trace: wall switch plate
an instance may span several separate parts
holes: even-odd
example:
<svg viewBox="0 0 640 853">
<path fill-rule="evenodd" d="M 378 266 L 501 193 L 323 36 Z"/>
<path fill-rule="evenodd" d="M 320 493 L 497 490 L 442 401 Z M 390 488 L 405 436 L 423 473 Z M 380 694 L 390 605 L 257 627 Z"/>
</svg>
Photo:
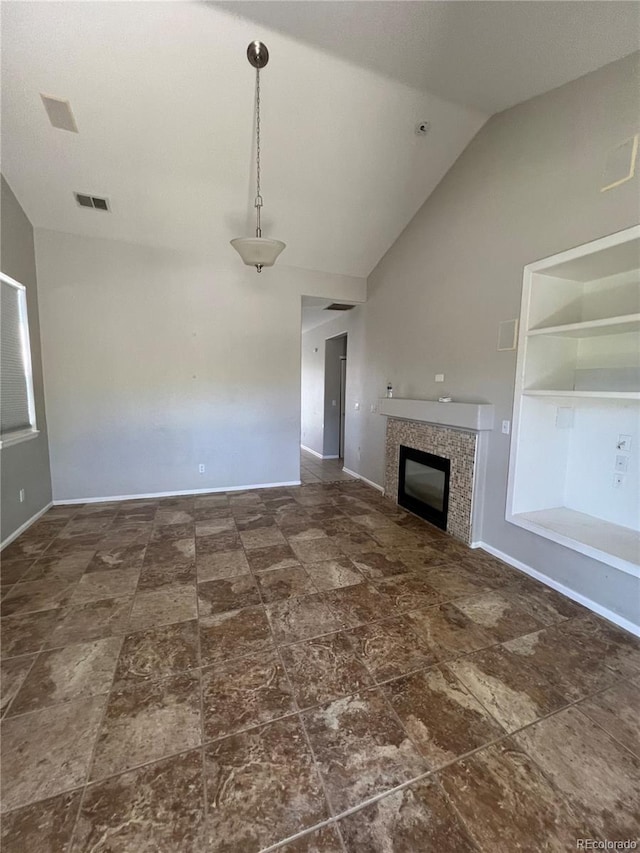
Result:
<svg viewBox="0 0 640 853">
<path fill-rule="evenodd" d="M 337 406 L 337 402 L 334 398 L 334 400 L 332 400 L 332 407 L 336 407 Z"/>
<path fill-rule="evenodd" d="M 360 404 L 359 402 L 355 402 L 354 406 L 355 410 L 360 410 Z"/>
<path fill-rule="evenodd" d="M 624 483 L 624 479 L 625 479 L 623 474 L 615 473 L 613 479 L 613 488 L 619 488 L 623 487 Z"/>
<path fill-rule="evenodd" d="M 376 404 L 374 403 L 370 405 L 370 409 L 371 413 L 377 413 L 378 409 Z"/>
<path fill-rule="evenodd" d="M 22 503 L 25 501 L 25 489 L 20 489 L 19 492 L 19 502 Z"/>
<path fill-rule="evenodd" d="M 508 420 L 503 420 L 502 423 L 501 428 L 501 432 L 508 435 L 510 432 L 510 421 Z"/>
<path fill-rule="evenodd" d="M 631 451 L 632 436 L 627 434 L 619 434 L 616 445 L 616 449 L 627 452 Z"/>
<path fill-rule="evenodd" d="M 205 472 L 205 465 L 203 464 L 199 464 L 198 469 L 198 470 L 200 474 L 204 474 Z"/>
<path fill-rule="evenodd" d="M 621 455 L 617 455 L 615 461 L 615 470 L 618 472 L 627 472 L 628 468 L 628 457 Z"/>
<path fill-rule="evenodd" d="M 436 374 L 434 378 L 436 383 L 440 383 L 444 382 L 445 378 L 445 374 Z"/>
</svg>

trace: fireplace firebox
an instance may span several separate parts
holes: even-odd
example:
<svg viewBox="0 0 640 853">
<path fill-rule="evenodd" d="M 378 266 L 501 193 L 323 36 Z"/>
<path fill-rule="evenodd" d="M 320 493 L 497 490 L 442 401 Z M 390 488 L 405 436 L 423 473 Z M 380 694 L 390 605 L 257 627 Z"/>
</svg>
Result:
<svg viewBox="0 0 640 853">
<path fill-rule="evenodd" d="M 402 506 L 442 529 L 446 531 L 449 496 L 450 460 L 427 452 L 400 445 L 399 452 L 398 502 Z"/>
</svg>

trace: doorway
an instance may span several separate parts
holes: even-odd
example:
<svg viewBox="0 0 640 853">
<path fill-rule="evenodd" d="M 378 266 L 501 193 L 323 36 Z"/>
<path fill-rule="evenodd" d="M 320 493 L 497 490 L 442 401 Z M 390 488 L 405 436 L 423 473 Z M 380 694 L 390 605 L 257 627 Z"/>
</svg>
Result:
<svg viewBox="0 0 640 853">
<path fill-rule="evenodd" d="M 345 434 L 345 411 L 347 368 L 347 334 L 343 333 L 325 340 L 324 395 L 323 458 L 340 459 L 344 458 Z"/>
<path fill-rule="evenodd" d="M 340 425 L 339 448 L 339 458 L 344 460 L 345 434 L 346 402 L 346 378 L 347 360 L 346 355 L 341 356 L 340 367 Z M 346 336 L 345 338 L 345 347 L 346 345 Z"/>
</svg>

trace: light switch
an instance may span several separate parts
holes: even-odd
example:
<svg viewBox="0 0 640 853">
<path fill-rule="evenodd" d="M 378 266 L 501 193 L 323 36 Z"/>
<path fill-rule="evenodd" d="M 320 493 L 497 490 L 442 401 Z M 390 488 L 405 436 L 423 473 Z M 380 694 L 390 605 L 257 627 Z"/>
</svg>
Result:
<svg viewBox="0 0 640 853">
<path fill-rule="evenodd" d="M 508 435 L 510 432 L 510 421 L 508 420 L 503 420 L 502 423 L 501 432 Z"/>
<path fill-rule="evenodd" d="M 360 408 L 360 404 L 359 402 L 355 402 L 354 406 L 355 410 L 359 410 Z"/>
<path fill-rule="evenodd" d="M 436 374 L 434 378 L 435 378 L 435 382 L 441 383 L 444 382 L 445 378 L 445 375 L 443 374 Z"/>
</svg>

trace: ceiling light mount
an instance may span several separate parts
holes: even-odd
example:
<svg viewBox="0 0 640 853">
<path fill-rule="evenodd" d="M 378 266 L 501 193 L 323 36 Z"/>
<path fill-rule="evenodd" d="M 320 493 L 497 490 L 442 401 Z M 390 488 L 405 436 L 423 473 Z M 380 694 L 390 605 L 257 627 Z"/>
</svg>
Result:
<svg viewBox="0 0 640 853">
<path fill-rule="evenodd" d="M 245 264 L 255 266 L 258 273 L 266 266 L 272 266 L 285 247 L 285 242 L 262 237 L 261 220 L 261 210 L 263 206 L 263 199 L 261 193 L 261 107 L 260 70 L 267 65 L 269 58 L 268 48 L 261 42 L 256 40 L 250 43 L 247 49 L 247 58 L 251 66 L 256 69 L 255 101 L 256 129 L 256 195 L 254 204 L 256 211 L 256 232 L 255 237 L 242 237 L 231 240 L 231 244 L 238 252 Z"/>
<path fill-rule="evenodd" d="M 256 68 L 258 70 L 263 69 L 268 64 L 269 58 L 269 53 L 265 44 L 257 40 L 250 43 L 247 48 L 247 58 L 252 67 Z"/>
<path fill-rule="evenodd" d="M 429 132 L 430 126 L 430 122 L 427 120 L 423 120 L 418 122 L 415 126 L 415 131 L 416 135 L 420 136 L 424 136 Z"/>
</svg>

